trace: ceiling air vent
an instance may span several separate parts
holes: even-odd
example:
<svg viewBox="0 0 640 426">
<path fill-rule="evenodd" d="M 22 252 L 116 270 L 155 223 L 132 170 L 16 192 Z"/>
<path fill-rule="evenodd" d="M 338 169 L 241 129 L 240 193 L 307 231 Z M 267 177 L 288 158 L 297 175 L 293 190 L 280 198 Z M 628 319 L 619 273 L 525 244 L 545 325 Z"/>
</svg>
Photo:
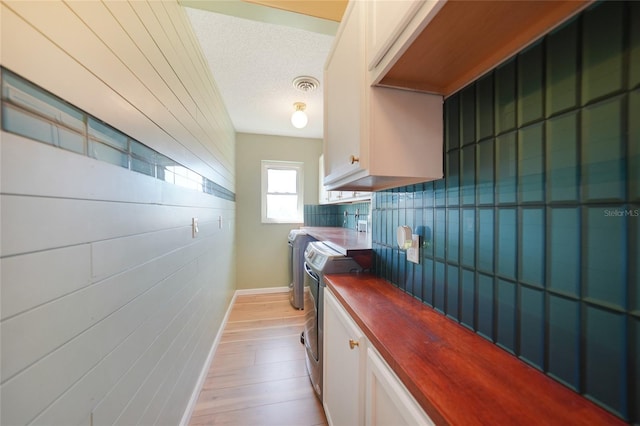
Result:
<svg viewBox="0 0 640 426">
<path fill-rule="evenodd" d="M 307 76 L 300 76 L 295 78 L 292 83 L 294 87 L 298 90 L 302 92 L 308 92 L 306 93 L 313 92 L 319 85 L 319 81 L 313 77 Z"/>
</svg>

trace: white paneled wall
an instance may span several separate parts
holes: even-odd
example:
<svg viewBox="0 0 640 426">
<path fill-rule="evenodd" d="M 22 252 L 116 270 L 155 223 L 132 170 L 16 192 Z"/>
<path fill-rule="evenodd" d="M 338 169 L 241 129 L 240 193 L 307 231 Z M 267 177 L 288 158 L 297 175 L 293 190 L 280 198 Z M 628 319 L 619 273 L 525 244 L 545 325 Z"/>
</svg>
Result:
<svg viewBox="0 0 640 426">
<path fill-rule="evenodd" d="M 234 130 L 204 62 L 183 10 L 175 1 L 121 1 L 99 2 L 21 1 L 2 1 L 1 19 L 3 39 L 2 54 L 3 65 L 149 146 L 234 192 Z M 37 54 L 26 54 L 25 47 Z"/>
<path fill-rule="evenodd" d="M 235 288 L 235 202 L 188 189 L 3 131 L 0 137 L 0 425 L 46 424 L 50 425 L 179 424 Z M 135 1 L 2 1 L 0 5 L 1 65 L 7 68 L 235 193 L 235 133 L 184 13 L 176 1 Z M 192 239 L 191 218 L 198 217 L 200 233 Z"/>
</svg>

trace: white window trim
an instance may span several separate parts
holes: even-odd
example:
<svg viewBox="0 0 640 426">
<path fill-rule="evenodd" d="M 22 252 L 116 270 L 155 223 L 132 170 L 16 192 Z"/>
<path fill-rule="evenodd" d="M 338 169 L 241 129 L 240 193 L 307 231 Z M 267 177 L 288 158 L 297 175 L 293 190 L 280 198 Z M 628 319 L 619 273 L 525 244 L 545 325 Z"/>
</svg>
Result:
<svg viewBox="0 0 640 426">
<path fill-rule="evenodd" d="M 300 224 L 304 223 L 304 216 L 303 212 L 304 200 L 304 162 L 262 160 L 261 173 L 261 217 L 262 223 L 283 224 Z M 289 220 L 281 220 L 267 217 L 267 190 L 268 176 L 267 171 L 270 169 L 277 169 L 290 170 L 295 169 L 297 178 L 296 184 L 297 204 L 297 213 L 295 221 Z"/>
</svg>

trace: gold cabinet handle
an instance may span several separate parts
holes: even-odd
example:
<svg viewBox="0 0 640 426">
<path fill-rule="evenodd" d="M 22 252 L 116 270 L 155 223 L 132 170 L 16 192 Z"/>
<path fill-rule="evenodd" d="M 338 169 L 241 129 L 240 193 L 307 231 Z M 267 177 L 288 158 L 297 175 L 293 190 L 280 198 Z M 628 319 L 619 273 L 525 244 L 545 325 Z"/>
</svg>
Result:
<svg viewBox="0 0 640 426">
<path fill-rule="evenodd" d="M 359 157 L 355 156 L 356 155 L 351 155 L 350 158 L 350 164 L 360 163 L 359 162 Z"/>
<path fill-rule="evenodd" d="M 349 342 L 350 349 L 352 349 L 353 350 L 354 348 L 359 346 L 359 341 L 355 341 L 357 340 L 350 339 Z"/>
</svg>

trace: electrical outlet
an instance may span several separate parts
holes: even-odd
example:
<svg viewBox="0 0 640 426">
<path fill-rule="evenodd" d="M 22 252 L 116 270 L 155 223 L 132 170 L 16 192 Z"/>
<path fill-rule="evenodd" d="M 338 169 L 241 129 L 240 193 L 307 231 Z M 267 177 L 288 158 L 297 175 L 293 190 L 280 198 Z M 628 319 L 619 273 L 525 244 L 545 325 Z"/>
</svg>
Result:
<svg viewBox="0 0 640 426">
<path fill-rule="evenodd" d="M 420 250 L 419 235 L 415 234 L 412 234 L 412 238 L 411 245 L 407 250 L 407 260 L 414 263 L 419 264 L 420 262 Z"/>
</svg>

